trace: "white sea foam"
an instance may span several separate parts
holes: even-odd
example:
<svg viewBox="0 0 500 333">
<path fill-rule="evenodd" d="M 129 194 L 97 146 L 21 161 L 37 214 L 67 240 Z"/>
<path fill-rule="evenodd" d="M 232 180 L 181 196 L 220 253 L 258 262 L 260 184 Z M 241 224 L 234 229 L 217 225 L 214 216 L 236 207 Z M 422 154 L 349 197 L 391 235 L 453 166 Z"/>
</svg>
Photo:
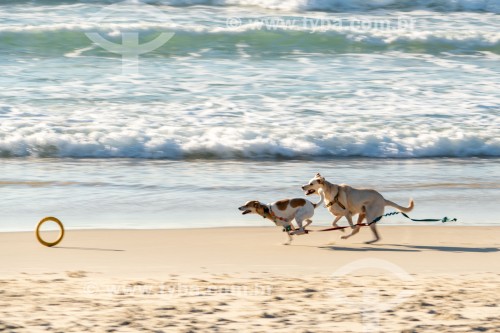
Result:
<svg viewBox="0 0 500 333">
<path fill-rule="evenodd" d="M 306 11 L 314 11 L 318 10 L 327 11 L 333 11 L 337 12 L 342 11 L 356 10 L 361 11 L 379 9 L 397 9 L 404 10 L 427 9 L 445 11 L 484 11 L 498 13 L 500 12 L 500 2 L 493 0 L 401 0 L 337 0 L 333 1 L 325 0 L 234 0 L 206 1 L 200 0 L 195 3 L 204 4 L 234 5 L 243 6 L 257 6 L 265 8 L 274 9 L 295 11 L 299 10 Z M 181 1 L 173 0 L 166 3 L 180 5 L 193 3 L 193 1 L 187 0 Z"/>
<path fill-rule="evenodd" d="M 353 115 L 330 112 L 332 118 L 312 115 L 304 115 L 301 122 L 293 122 L 298 119 L 275 104 L 275 111 L 268 115 L 260 112 L 234 112 L 230 119 L 219 110 L 223 107 L 219 101 L 218 105 L 206 104 L 200 112 L 187 111 L 183 105 L 170 105 L 170 108 L 184 108 L 183 112 L 168 110 L 160 106 L 148 106 L 146 113 L 136 109 L 139 105 L 125 106 L 120 110 L 105 103 L 93 111 L 54 115 L 37 110 L 2 108 L 3 119 L 0 125 L 0 155 L 5 156 L 67 157 L 88 157 L 169 158 L 173 159 L 192 158 L 213 158 L 217 159 L 248 158 L 323 158 L 355 156 L 407 158 L 446 156 L 456 157 L 479 156 L 500 156 L 500 132 L 494 123 L 498 116 L 485 114 L 467 115 L 468 120 L 460 115 L 440 117 L 436 114 L 395 116 L 381 113 L 368 115 Z"/>
<path fill-rule="evenodd" d="M 151 4 L 158 4 L 174 6 L 188 6 L 197 5 L 218 6 L 259 7 L 268 9 L 292 11 L 352 11 L 354 10 L 361 11 L 381 9 L 393 9 L 405 10 L 426 9 L 442 11 L 471 11 L 500 12 L 500 4 L 495 0 L 146 0 L 145 2 Z M 118 1 L 107 1 L 111 3 Z"/>
</svg>

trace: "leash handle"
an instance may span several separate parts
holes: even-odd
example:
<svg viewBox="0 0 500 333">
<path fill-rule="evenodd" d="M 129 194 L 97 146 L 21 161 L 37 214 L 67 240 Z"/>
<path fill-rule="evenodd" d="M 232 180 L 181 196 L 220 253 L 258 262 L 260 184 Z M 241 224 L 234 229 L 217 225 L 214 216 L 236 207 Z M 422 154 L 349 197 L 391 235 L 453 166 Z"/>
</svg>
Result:
<svg viewBox="0 0 500 333">
<path fill-rule="evenodd" d="M 371 222 L 367 225 L 370 225 L 379 221 L 384 217 L 394 215 L 400 214 L 409 219 L 416 222 L 443 222 L 441 223 L 450 222 L 455 222 L 458 220 L 455 218 L 451 218 L 445 217 L 441 219 L 414 219 L 408 216 L 406 213 L 402 212 L 391 212 L 386 214 L 385 214 L 376 218 Z"/>
</svg>

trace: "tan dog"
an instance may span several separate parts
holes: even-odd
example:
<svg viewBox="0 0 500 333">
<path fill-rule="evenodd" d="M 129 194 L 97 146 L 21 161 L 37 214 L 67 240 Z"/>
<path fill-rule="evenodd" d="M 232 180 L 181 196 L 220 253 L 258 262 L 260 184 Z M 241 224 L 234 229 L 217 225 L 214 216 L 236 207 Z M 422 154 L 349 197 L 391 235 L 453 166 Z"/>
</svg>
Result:
<svg viewBox="0 0 500 333">
<path fill-rule="evenodd" d="M 238 208 L 242 213 L 243 215 L 251 213 L 257 214 L 274 222 L 278 226 L 282 226 L 288 235 L 289 239 L 285 244 L 286 245 L 290 244 L 293 239 L 291 235 L 297 235 L 306 233 L 308 232 L 304 229 L 312 223 L 311 219 L 314 213 L 316 207 L 323 203 L 324 197 L 322 191 L 319 192 L 321 198 L 319 202 L 313 203 L 308 200 L 300 198 L 288 199 L 277 201 L 269 205 L 264 204 L 258 201 L 250 201 Z M 295 219 L 299 228 L 298 230 L 293 226 L 292 221 Z M 302 225 L 305 220 L 306 224 Z"/>
<path fill-rule="evenodd" d="M 346 217 L 352 228 L 353 226 L 352 219 L 352 215 L 359 214 L 357 224 L 360 224 L 365 217 L 368 224 L 378 217 L 383 215 L 385 206 L 391 206 L 403 212 L 410 212 L 415 205 L 411 199 L 408 207 L 403 207 L 391 201 L 387 200 L 377 191 L 370 189 L 356 189 L 346 185 L 338 185 L 328 182 L 318 173 L 310 182 L 301 188 L 306 191 L 306 195 L 310 195 L 319 191 L 324 192 L 325 199 L 329 202 L 326 207 L 334 207 L 336 218 L 333 223 L 335 225 L 342 216 Z M 373 243 L 381 239 L 376 228 L 376 223 L 369 225 L 375 238 L 367 243 Z M 356 225 L 350 234 L 342 237 L 342 239 L 346 239 L 358 233 L 361 226 Z"/>
</svg>

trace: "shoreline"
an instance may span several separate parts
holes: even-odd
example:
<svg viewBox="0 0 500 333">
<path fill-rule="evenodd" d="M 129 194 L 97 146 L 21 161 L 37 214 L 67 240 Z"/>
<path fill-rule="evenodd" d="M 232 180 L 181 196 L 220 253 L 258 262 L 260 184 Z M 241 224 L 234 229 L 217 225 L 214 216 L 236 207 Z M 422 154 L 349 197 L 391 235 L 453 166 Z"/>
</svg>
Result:
<svg viewBox="0 0 500 333">
<path fill-rule="evenodd" d="M 171 231 L 189 230 L 194 231 L 213 230 L 224 229 L 257 229 L 262 228 L 275 229 L 279 230 L 280 228 L 272 225 L 268 226 L 257 225 L 257 226 L 248 225 L 238 226 L 232 225 L 234 226 L 211 226 L 203 227 L 195 226 L 191 227 L 187 226 L 182 228 L 177 227 L 167 228 L 163 227 L 153 228 L 133 228 L 135 227 L 117 228 L 113 227 L 107 228 L 96 228 L 92 227 L 88 228 L 67 228 L 65 225 L 65 231 L 83 232 L 92 231 Z M 481 224 L 458 224 L 455 222 L 447 222 L 443 223 L 431 222 L 426 222 L 418 223 L 413 222 L 409 223 L 404 223 L 398 224 L 394 223 L 377 225 L 380 227 L 397 228 L 435 228 L 433 227 L 442 228 L 500 228 L 499 223 Z M 0 234 L 29 233 L 34 233 L 36 228 L 36 224 L 34 224 L 33 230 L 6 230 L 4 231 L 0 230 Z M 309 228 L 311 230 L 318 231 L 325 228 L 330 228 L 331 224 L 320 225 L 316 224 Z M 338 225 L 342 227 L 346 225 Z M 48 230 L 47 232 L 52 232 Z"/>
<path fill-rule="evenodd" d="M 0 233 L 0 252 L 12 254 L 2 260 L 3 274 L 35 271 L 40 272 L 82 270 L 120 276 L 122 273 L 152 275 L 167 273 L 199 273 L 208 270 L 215 272 L 231 272 L 268 271 L 278 273 L 330 274 L 346 263 L 365 258 L 377 258 L 395 263 L 411 274 L 428 273 L 448 273 L 487 272 L 500 273 L 500 267 L 493 262 L 500 261 L 500 227 L 442 226 L 382 226 L 378 228 L 382 238 L 380 242 L 370 245 L 362 243 L 372 238 L 370 228 L 363 228 L 359 234 L 347 240 L 341 240 L 342 233 L 338 231 L 322 232 L 313 232 L 307 235 L 295 236 L 291 246 L 281 245 L 287 238 L 279 228 L 272 227 L 141 230 L 67 230 L 64 238 L 58 246 L 47 248 L 38 243 L 33 232 Z M 311 230 L 321 229 L 316 227 Z"/>
<path fill-rule="evenodd" d="M 255 199 L 264 202 L 271 202 L 284 198 L 305 196 L 299 187 L 319 171 L 333 181 L 347 183 L 354 187 L 374 188 L 390 200 L 405 205 L 411 196 L 415 201 L 415 210 L 409 215 L 413 218 L 441 218 L 445 216 L 459 219 L 457 223 L 463 225 L 470 223 L 485 225 L 500 225 L 499 217 L 493 214 L 497 210 L 496 204 L 500 199 L 496 179 L 483 174 L 497 174 L 500 159 L 491 162 L 481 159 L 460 162 L 439 160 L 421 162 L 359 161 L 349 160 L 342 163 L 320 162 L 282 162 L 278 163 L 256 162 L 204 162 L 126 161 L 88 160 L 75 162 L 54 160 L 40 160 L 34 163 L 24 163 L 20 161 L 5 162 L 1 167 L 6 185 L 0 185 L 7 195 L 0 209 L 3 213 L 3 227 L 5 231 L 32 231 L 42 216 L 53 215 L 60 219 L 67 229 L 157 229 L 197 228 L 229 226 L 272 226 L 271 221 L 241 215 L 236 208 L 249 200 Z M 325 209 L 318 209 L 315 213 L 313 225 L 329 225 L 334 217 Z M 401 216 L 391 216 L 383 219 L 380 223 L 386 225 L 417 225 Z M 471 209 L 471 197 L 478 201 L 477 209 Z M 191 177 L 179 177 L 179 170 L 183 170 Z M 20 185 L 7 185 L 13 182 Z M 318 198 L 309 198 L 312 202 Z"/>
</svg>

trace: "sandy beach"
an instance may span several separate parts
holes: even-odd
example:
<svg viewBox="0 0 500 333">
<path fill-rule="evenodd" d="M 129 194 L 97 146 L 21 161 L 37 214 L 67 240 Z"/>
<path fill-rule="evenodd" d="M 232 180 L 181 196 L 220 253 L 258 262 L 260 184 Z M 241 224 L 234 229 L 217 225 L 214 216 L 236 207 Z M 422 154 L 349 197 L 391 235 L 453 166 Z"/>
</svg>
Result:
<svg viewBox="0 0 500 333">
<path fill-rule="evenodd" d="M 37 243 L 33 233 L 0 233 L 1 268 L 0 283 L 1 304 L 0 331 L 20 332 L 261 332 L 270 330 L 282 332 L 498 332 L 500 328 L 499 310 L 500 282 L 500 227 L 423 226 L 381 226 L 382 241 L 374 246 L 361 243 L 372 236 L 364 229 L 359 236 L 346 241 L 340 240 L 341 232 L 318 232 L 296 238 L 291 246 L 281 245 L 286 238 L 277 228 L 234 228 L 167 230 L 69 230 L 61 244 L 53 248 L 46 248 Z"/>
<path fill-rule="evenodd" d="M 500 0 L 126 0 L 2 0 L 0 10 L 0 332 L 19 333 L 143 332 L 160 333 L 281 333 L 383 333 L 500 332 L 500 116 Z M 330 213 L 345 214 L 338 225 L 347 226 L 346 218 L 362 214 L 369 223 L 376 221 L 382 240 L 375 244 L 366 244 L 373 236 L 368 227 L 345 241 L 340 231 L 320 232 L 336 218 Z M 44 216 L 56 216 L 65 226 L 64 240 L 52 248 L 43 246 L 33 231 Z M 274 223 L 299 223 L 312 220 L 310 234 L 298 236 L 287 246 L 288 237 Z M 242 214 L 237 208 L 254 199 L 261 203 L 252 205 L 262 216 Z M 328 183 L 347 186 L 330 186 L 325 201 L 312 193 Z M 44 223 L 43 239 L 50 241 L 58 237 L 55 230 Z"/>
</svg>

